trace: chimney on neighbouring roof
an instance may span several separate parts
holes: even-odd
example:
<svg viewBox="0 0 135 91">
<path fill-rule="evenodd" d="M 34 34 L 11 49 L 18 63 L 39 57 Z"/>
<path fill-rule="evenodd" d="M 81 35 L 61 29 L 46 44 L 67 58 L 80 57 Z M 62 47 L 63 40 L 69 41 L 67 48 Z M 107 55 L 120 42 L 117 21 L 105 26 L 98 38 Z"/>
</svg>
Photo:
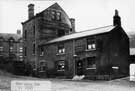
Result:
<svg viewBox="0 0 135 91">
<path fill-rule="evenodd" d="M 70 32 L 75 33 L 75 19 L 74 18 L 70 18 L 70 20 L 72 28 Z"/>
<path fill-rule="evenodd" d="M 28 7 L 28 17 L 29 19 L 33 17 L 34 17 L 34 4 L 29 4 Z"/>
<path fill-rule="evenodd" d="M 115 10 L 115 14 L 113 18 L 113 25 L 116 26 L 121 26 L 121 19 L 119 15 L 118 10 Z"/>
<path fill-rule="evenodd" d="M 17 34 L 21 35 L 21 30 L 18 29 L 17 32 Z"/>
</svg>

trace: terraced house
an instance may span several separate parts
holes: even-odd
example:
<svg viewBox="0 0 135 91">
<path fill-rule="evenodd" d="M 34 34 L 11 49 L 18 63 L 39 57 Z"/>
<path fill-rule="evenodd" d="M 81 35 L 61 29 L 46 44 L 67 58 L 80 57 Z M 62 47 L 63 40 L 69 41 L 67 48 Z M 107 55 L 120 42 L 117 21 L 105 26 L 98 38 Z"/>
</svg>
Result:
<svg viewBox="0 0 135 91">
<path fill-rule="evenodd" d="M 28 13 L 29 19 L 26 21 L 22 23 L 23 27 L 24 49 L 24 54 L 25 62 L 27 62 L 31 64 L 33 68 L 33 69 L 37 71 L 39 76 L 50 77 L 59 77 L 72 78 L 76 75 L 85 75 L 85 78 L 92 79 L 114 79 L 112 78 L 127 76 L 129 71 L 129 39 L 127 35 L 123 29 L 121 25 L 121 19 L 119 15 L 117 10 L 115 10 L 115 14 L 113 18 L 113 25 L 106 26 L 93 29 L 87 30 L 80 32 L 75 32 L 75 19 L 71 18 L 68 17 L 68 16 L 62 8 L 56 3 L 55 3 L 43 11 L 34 15 L 34 5 L 32 4 L 31 3 L 28 7 Z"/>
</svg>

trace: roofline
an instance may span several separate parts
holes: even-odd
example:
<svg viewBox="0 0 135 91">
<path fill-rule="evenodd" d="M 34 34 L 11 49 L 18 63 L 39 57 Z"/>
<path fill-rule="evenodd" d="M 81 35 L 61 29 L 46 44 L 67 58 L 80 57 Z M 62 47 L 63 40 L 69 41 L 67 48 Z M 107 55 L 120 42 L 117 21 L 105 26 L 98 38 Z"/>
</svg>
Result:
<svg viewBox="0 0 135 91">
<path fill-rule="evenodd" d="M 39 16 L 46 10 L 52 6 L 53 5 L 58 3 L 56 1 L 55 3 L 50 6 L 49 6 L 45 9 L 42 11 L 38 13 L 36 13 L 36 15 L 29 19 L 21 23 L 22 25 L 28 22 L 33 19 L 34 19 Z"/>
<path fill-rule="evenodd" d="M 89 35 L 80 37 L 68 39 L 66 40 L 59 41 L 48 43 L 42 44 L 38 46 L 53 44 L 54 43 L 62 42 L 66 41 L 73 40 L 86 37 L 89 36 L 101 35 L 107 33 L 111 31 L 109 31 L 107 32 L 97 34 Z M 73 34 L 78 33 L 89 31 L 95 30 L 101 28 L 112 26 L 114 25 L 109 25 L 107 26 L 95 28 L 88 30 L 86 30 L 78 32 L 73 33 Z M 112 30 L 116 28 L 117 26 L 112 29 Z M 63 36 L 62 37 L 58 37 L 58 38 L 62 38 Z M 69 35 L 64 35 L 67 36 Z M 72 35 L 71 33 L 70 35 Z M 50 39 L 50 41 L 51 41 L 51 40 Z"/>
<path fill-rule="evenodd" d="M 90 36 L 100 35 L 105 34 L 110 32 L 105 32 L 103 33 L 102 33 L 90 35 L 80 37 L 74 38 L 69 39 L 60 41 L 48 43 L 43 44 L 43 45 L 53 44 L 54 43 L 63 42 L 71 40 L 75 40 L 80 38 L 84 38 Z M 42 44 L 41 44 L 41 45 L 42 45 Z"/>
</svg>

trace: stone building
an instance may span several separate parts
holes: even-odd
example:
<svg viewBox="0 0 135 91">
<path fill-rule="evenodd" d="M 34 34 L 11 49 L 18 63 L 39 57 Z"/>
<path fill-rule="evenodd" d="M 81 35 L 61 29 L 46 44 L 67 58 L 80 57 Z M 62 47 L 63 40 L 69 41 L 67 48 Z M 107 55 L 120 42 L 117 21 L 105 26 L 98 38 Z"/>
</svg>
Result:
<svg viewBox="0 0 135 91">
<path fill-rule="evenodd" d="M 24 48 L 24 59 L 26 63 L 29 62 L 32 66 L 35 70 L 35 68 L 37 69 L 38 52 L 40 49 L 38 47 L 39 43 L 51 40 L 55 38 L 70 34 L 75 32 L 75 19 L 71 18 L 68 17 L 68 16 L 60 6 L 56 3 L 46 9 L 41 12 L 34 15 L 34 4 L 29 4 L 28 7 L 28 20 L 22 23 L 23 28 L 23 32 Z"/>
<path fill-rule="evenodd" d="M 92 79 L 114 79 L 112 78 L 127 76 L 129 71 L 129 39 L 127 35 L 123 29 L 121 25 L 121 19 L 119 15 L 117 9 L 113 18 L 113 25 L 97 28 L 80 32 L 75 32 L 75 20 L 71 18 L 70 19 L 67 15 L 57 3 L 55 3 L 43 11 L 35 15 L 34 14 L 34 6 L 35 5 L 31 4 L 27 7 L 29 7 L 28 11 L 29 19 L 26 21 L 22 23 L 23 27 L 24 49 L 24 54 L 25 62 L 31 63 L 31 64 L 36 71 L 37 71 L 39 76 L 52 77 L 59 77 L 57 76 L 68 78 L 72 78 L 76 75 L 85 75 L 85 78 Z"/>
<path fill-rule="evenodd" d="M 23 42 L 21 32 L 20 30 L 17 30 L 17 34 L 7 33 L 0 33 L 0 58 L 6 58 L 7 60 L 22 61 L 23 61 L 23 48 L 22 44 Z"/>
</svg>

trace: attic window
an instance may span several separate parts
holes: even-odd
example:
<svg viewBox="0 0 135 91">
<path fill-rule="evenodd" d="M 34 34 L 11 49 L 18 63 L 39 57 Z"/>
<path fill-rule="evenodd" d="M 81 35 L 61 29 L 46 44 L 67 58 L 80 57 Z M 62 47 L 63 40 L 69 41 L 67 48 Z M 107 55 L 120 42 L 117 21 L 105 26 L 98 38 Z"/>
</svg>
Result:
<svg viewBox="0 0 135 91">
<path fill-rule="evenodd" d="M 57 20 L 61 20 L 61 13 L 59 12 L 56 13 L 56 18 Z"/>
<path fill-rule="evenodd" d="M 57 21 L 61 20 L 61 13 L 59 12 L 53 11 L 52 10 L 51 15 L 52 20 L 59 20 Z"/>
<path fill-rule="evenodd" d="M 51 17 L 54 21 L 55 19 L 55 12 L 53 10 L 51 13 Z"/>
</svg>

